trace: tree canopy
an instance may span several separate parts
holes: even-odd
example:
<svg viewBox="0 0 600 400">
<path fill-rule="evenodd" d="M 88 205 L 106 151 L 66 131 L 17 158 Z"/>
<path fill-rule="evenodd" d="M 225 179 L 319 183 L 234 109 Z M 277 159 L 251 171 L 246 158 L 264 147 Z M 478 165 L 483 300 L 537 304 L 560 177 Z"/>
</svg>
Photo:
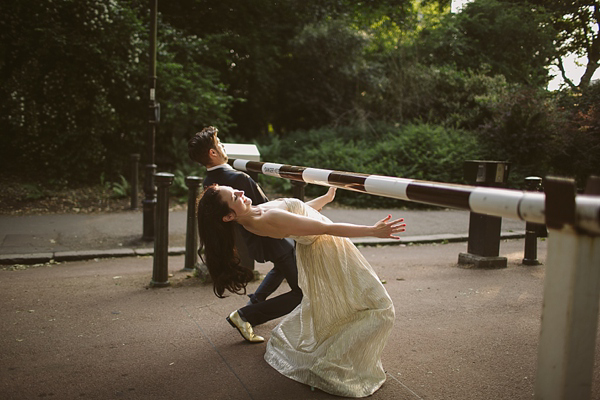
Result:
<svg viewBox="0 0 600 400">
<path fill-rule="evenodd" d="M 518 124 L 520 135 L 537 138 L 536 146 L 570 142 L 570 148 L 597 142 L 595 127 L 575 136 L 572 126 L 596 127 L 597 112 L 592 105 L 582 108 L 595 93 L 590 78 L 598 66 L 598 7 L 595 1 L 474 0 L 458 14 L 450 14 L 450 0 L 323 1 L 271 0 L 244 1 L 224 0 L 160 1 L 158 9 L 157 100 L 161 105 L 161 118 L 156 138 L 156 162 L 176 169 L 185 158 L 185 142 L 195 132 L 210 124 L 240 141 L 268 141 L 300 131 L 334 127 L 351 127 L 374 134 L 375 126 L 419 124 L 478 132 L 483 143 L 494 143 L 507 149 L 516 142 L 530 148 L 505 153 L 524 161 L 538 150 L 526 141 L 500 140 Z M 146 0 L 6 0 L 0 3 L 0 118 L 3 128 L 0 132 L 0 166 L 6 172 L 62 180 L 98 180 L 101 175 L 124 173 L 131 152 L 144 153 L 148 108 L 149 12 Z M 558 96 L 545 91 L 550 65 L 559 65 L 568 51 L 588 56 L 590 63 L 578 87 L 583 97 L 577 98 L 567 89 Z M 590 171 L 589 162 L 577 171 Z M 555 161 L 544 159 L 546 166 Z"/>
</svg>

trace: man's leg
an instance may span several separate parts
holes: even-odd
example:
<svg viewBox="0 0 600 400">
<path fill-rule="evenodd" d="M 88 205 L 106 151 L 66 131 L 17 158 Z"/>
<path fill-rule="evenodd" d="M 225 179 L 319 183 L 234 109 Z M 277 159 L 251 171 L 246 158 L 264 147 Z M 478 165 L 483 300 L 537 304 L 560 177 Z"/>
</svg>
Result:
<svg viewBox="0 0 600 400">
<path fill-rule="evenodd" d="M 259 286 L 253 294 L 247 295 L 250 299 L 248 305 L 264 301 L 279 287 L 284 279 L 295 283 L 290 284 L 293 290 L 297 285 L 297 269 L 295 259 L 292 263 L 287 260 L 289 256 L 286 252 L 286 254 L 273 262 L 274 266 L 267 274 Z M 284 239 L 292 250 L 294 247 L 294 241 L 290 239 Z"/>
<path fill-rule="evenodd" d="M 268 321 L 285 315 L 292 311 L 300 302 L 302 298 L 302 292 L 298 285 L 298 278 L 295 251 L 291 251 L 276 261 L 274 260 L 275 268 L 283 274 L 291 290 L 288 292 L 255 304 L 245 306 L 238 311 L 242 318 L 253 326 L 259 325 Z"/>
<path fill-rule="evenodd" d="M 264 301 L 280 286 L 284 278 L 284 274 L 275 267 L 268 272 L 263 280 L 259 286 L 253 294 L 248 295 L 249 299 L 248 305 Z"/>
</svg>

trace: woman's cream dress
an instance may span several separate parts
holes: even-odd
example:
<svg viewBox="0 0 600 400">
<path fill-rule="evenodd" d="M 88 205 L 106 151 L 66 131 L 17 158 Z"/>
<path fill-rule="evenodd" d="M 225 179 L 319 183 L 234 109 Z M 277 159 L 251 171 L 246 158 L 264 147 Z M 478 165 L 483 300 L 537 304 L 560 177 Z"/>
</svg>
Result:
<svg viewBox="0 0 600 400">
<path fill-rule="evenodd" d="M 364 397 L 372 394 L 384 383 L 386 376 L 381 363 L 381 355 L 392 328 L 395 316 L 392 301 L 373 269 L 349 239 L 325 235 L 314 236 L 290 237 L 297 242 L 297 260 L 300 286 L 304 295 L 301 304 L 280 322 L 273 330 L 265 354 L 265 360 L 274 368 L 287 377 L 335 395 L 350 397 Z M 298 199 L 284 199 L 289 212 L 317 219 L 328 219 Z"/>
</svg>

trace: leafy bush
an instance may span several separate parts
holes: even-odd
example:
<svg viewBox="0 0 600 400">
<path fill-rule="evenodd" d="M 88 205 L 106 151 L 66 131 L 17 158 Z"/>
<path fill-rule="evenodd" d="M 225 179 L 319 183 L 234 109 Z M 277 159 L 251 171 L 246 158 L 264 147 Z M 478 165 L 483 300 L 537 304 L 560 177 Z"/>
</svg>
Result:
<svg viewBox="0 0 600 400">
<path fill-rule="evenodd" d="M 576 179 L 579 187 L 584 188 L 590 175 L 600 176 L 600 127 L 600 81 L 596 81 L 581 93 L 568 90 L 561 94 L 559 107 L 569 117 L 569 126 L 559 132 L 560 136 L 561 146 L 552 156 L 553 170 L 558 174 L 571 177 Z"/>
<path fill-rule="evenodd" d="M 0 98 L 0 122 L 3 128 L 0 132 L 0 166 L 5 172 L 29 179 L 48 178 L 90 183 L 103 172 L 112 180 L 126 169 L 130 154 L 146 149 L 146 133 L 148 129 L 148 6 L 123 0 L 65 0 L 57 2 L 4 2 L 0 16 Z M 157 99 L 162 105 L 161 124 L 156 138 L 157 160 L 172 137 L 187 136 L 189 129 L 206 121 L 226 127 L 230 125 L 229 107 L 233 101 L 213 70 L 201 64 L 203 56 L 210 51 L 199 38 L 185 35 L 159 20 L 159 40 L 157 72 Z"/>
<path fill-rule="evenodd" d="M 557 171 L 552 161 L 555 156 L 563 152 L 564 132 L 567 128 L 565 114 L 559 111 L 553 98 L 548 92 L 541 90 L 521 87 L 508 91 L 500 96 L 481 100 L 487 104 L 490 114 L 485 123 L 478 128 L 479 140 L 485 157 L 490 160 L 505 161 L 511 162 L 511 172 L 509 178 L 510 185 L 514 187 L 522 187 L 526 176 L 534 175 L 544 177 Z"/>
<path fill-rule="evenodd" d="M 351 127 L 328 128 L 308 131 L 298 131 L 281 138 L 274 138 L 270 144 L 260 145 L 261 158 L 270 162 L 334 170 L 444 182 L 463 183 L 463 160 L 478 158 L 479 154 L 475 136 L 467 131 L 446 128 L 438 125 L 422 124 L 410 124 L 402 126 L 387 124 L 377 124 L 367 131 Z M 338 192 L 337 200 L 344 204 L 365 207 L 383 207 L 408 205 L 401 201 L 343 190 Z M 279 193 L 288 188 L 285 183 L 277 183 L 270 179 L 261 178 L 264 184 L 272 186 L 268 190 Z M 307 195 L 314 196 L 323 193 L 323 189 L 310 184 L 306 189 Z"/>
</svg>

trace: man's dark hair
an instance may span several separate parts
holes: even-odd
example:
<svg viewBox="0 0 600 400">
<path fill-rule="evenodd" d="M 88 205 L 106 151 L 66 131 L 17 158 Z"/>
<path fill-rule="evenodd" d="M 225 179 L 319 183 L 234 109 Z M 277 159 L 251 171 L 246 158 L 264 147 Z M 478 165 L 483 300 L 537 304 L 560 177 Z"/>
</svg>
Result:
<svg viewBox="0 0 600 400">
<path fill-rule="evenodd" d="M 218 129 L 210 125 L 194 135 L 188 142 L 188 152 L 189 156 L 192 160 L 206 166 L 210 162 L 208 154 L 211 149 L 216 149 L 215 142 L 215 137 L 218 133 Z"/>
</svg>

